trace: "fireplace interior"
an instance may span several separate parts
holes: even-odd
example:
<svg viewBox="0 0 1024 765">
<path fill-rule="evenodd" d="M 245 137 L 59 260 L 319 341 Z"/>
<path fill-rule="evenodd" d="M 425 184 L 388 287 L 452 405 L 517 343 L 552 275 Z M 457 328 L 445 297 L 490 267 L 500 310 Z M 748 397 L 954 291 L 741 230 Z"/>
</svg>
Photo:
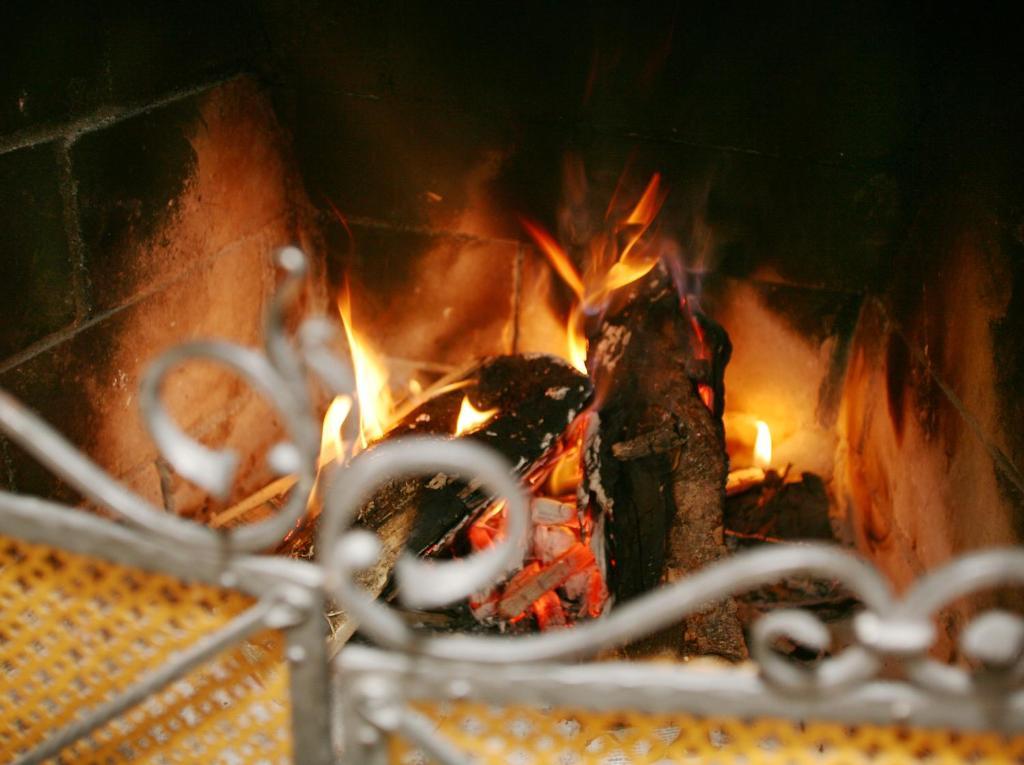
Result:
<svg viewBox="0 0 1024 765">
<path fill-rule="evenodd" d="M 333 315 L 359 374 L 363 448 L 391 432 L 446 432 L 490 441 L 530 479 L 545 519 L 518 579 L 453 613 L 417 615 L 436 627 L 517 630 L 564 626 L 742 546 L 823 538 L 858 549 L 900 586 L 965 550 L 1019 543 L 1024 527 L 1024 308 L 1023 79 L 1012 25 L 991 8 L 946 12 L 910 2 L 773 7 L 728 3 L 502 5 L 235 0 L 218 4 L 70 4 L 60 10 L 4 9 L 9 69 L 0 88 L 0 387 L 17 395 L 125 484 L 173 512 L 223 526 L 271 512 L 279 498 L 263 460 L 283 427 L 267 404 L 233 375 L 200 363 L 178 369 L 164 390 L 171 409 L 191 435 L 243 451 L 242 477 L 229 498 L 213 501 L 158 460 L 138 417 L 136 390 L 147 361 L 181 340 L 215 336 L 255 345 L 276 277 L 270 255 L 285 244 L 301 245 L 314 262 L 301 308 Z M 425 554 L 464 555 L 500 531 L 500 508 L 459 485 L 387 532 Z M 0 486 L 67 501 L 75 496 L 14 446 L 0 439 Z M 640 517 L 655 505 L 664 516 L 628 544 L 622 527 L 609 537 L 593 476 L 617 484 Z M 735 619 L 797 599 L 848 616 L 856 606 L 822 584 L 798 583 L 708 619 Z M 680 472 L 698 431 L 715 435 L 721 471 Z M 602 354 L 623 332 L 645 338 L 626 380 Z M 596 431 L 636 407 L 599 468 L 586 460 Z M 699 511 L 672 491 L 708 480 L 715 513 L 693 537 Z M 685 646 L 662 640 L 652 648 L 742 657 L 744 652 Z M 655 431 L 665 436 L 639 459 L 621 456 Z M 671 296 L 666 321 L 653 327 L 658 289 Z M 949 634 L 977 603 L 947 613 Z M 608 275 L 620 263 L 634 268 L 621 284 Z M 309 553 L 300 528 L 287 550 Z M 682 562 L 644 536 L 687 552 Z M 407 491 L 441 493 L 426 478 Z M 1015 592 L 992 595 L 1017 608 Z M 386 570 L 375 584 L 389 594 Z"/>
</svg>

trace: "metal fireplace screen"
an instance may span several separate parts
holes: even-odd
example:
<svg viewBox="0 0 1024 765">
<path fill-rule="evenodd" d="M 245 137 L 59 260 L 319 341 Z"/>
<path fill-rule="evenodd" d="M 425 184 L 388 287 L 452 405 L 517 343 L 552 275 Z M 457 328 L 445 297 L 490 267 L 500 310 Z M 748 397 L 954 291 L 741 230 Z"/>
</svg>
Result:
<svg viewBox="0 0 1024 765">
<path fill-rule="evenodd" d="M 352 527 L 361 504 L 380 483 L 405 474 L 441 472 L 479 482 L 480 488 L 507 501 L 506 538 L 468 558 L 433 564 L 402 555 L 393 569 L 401 599 L 412 608 L 431 608 L 462 600 L 512 570 L 529 532 L 529 508 L 505 461 L 476 444 L 436 438 L 400 438 L 360 454 L 324 480 L 315 562 L 260 554 L 297 523 L 316 484 L 320 428 L 308 395 L 311 374 L 333 392 L 354 395 L 351 369 L 327 351 L 327 325 L 310 319 L 293 336 L 285 332 L 284 314 L 305 273 L 302 253 L 289 248 L 278 259 L 290 277 L 272 306 L 264 352 L 216 342 L 191 343 L 156 360 L 140 395 L 145 419 L 164 460 L 189 480 L 223 498 L 232 487 L 237 456 L 196 443 L 180 430 L 159 402 L 160 381 L 176 365 L 198 357 L 229 366 L 270 399 L 287 423 L 289 440 L 276 446 L 268 457 L 275 471 L 296 476 L 293 493 L 277 516 L 220 532 L 165 513 L 112 479 L 18 402 L 0 391 L 0 430 L 114 519 L 0 490 L 0 760 L 19 763 L 302 763 L 469 762 L 627 765 L 678 762 L 1024 762 L 1024 618 L 1004 611 L 981 612 L 958 635 L 960 664 L 935 661 L 935 614 L 959 598 L 999 586 L 1024 584 L 1024 550 L 990 550 L 968 554 L 925 576 L 900 597 L 873 566 L 846 551 L 821 545 L 780 545 L 727 558 L 572 629 L 515 637 L 423 634 L 361 587 L 359 573 L 376 563 L 382 546 L 369 532 Z M 578 662 L 605 649 L 659 630 L 731 594 L 803 573 L 838 581 L 862 603 L 850 645 L 811 665 L 774 650 L 782 638 L 822 653 L 830 646 L 827 626 L 809 612 L 778 610 L 755 622 L 749 638 L 752 664 Z M 349 645 L 329 660 L 324 612 L 328 596 L 374 645 Z"/>
</svg>

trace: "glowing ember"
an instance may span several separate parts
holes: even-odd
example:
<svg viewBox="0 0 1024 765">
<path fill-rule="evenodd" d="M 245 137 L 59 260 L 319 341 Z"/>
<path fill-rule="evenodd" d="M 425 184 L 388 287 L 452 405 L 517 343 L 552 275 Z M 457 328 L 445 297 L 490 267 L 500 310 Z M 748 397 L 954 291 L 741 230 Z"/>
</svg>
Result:
<svg viewBox="0 0 1024 765">
<path fill-rule="evenodd" d="M 500 411 L 496 408 L 484 411 L 476 409 L 469 400 L 468 396 L 464 396 L 462 401 L 454 435 L 458 436 L 475 431 L 491 420 Z"/>
<path fill-rule="evenodd" d="M 346 286 L 338 300 L 338 305 L 349 346 L 356 380 L 356 388 L 359 404 L 360 426 L 360 444 L 363 449 L 371 442 L 381 437 L 387 430 L 394 408 L 394 404 L 388 384 L 388 373 L 353 326 L 350 294 Z"/>
<path fill-rule="evenodd" d="M 352 399 L 346 395 L 339 395 L 333 400 L 326 413 L 323 424 L 320 457 L 320 464 L 324 465 L 334 461 L 342 461 L 344 456 L 344 441 L 342 435 L 342 428 L 352 408 Z"/>
<path fill-rule="evenodd" d="M 756 423 L 757 434 L 754 449 L 754 462 L 756 466 L 766 469 L 770 466 L 772 457 L 772 441 L 769 427 L 764 421 L 758 420 Z"/>
<path fill-rule="evenodd" d="M 475 616 L 485 622 L 496 619 L 512 624 L 532 615 L 541 630 L 566 626 L 582 618 L 595 618 L 602 613 L 608 598 L 604 575 L 592 548 L 595 536 L 595 529 L 590 506 L 580 512 L 577 506 L 576 489 L 582 479 L 582 443 L 586 428 L 586 415 L 577 419 L 552 447 L 551 456 L 524 476 L 524 482 L 532 491 L 531 511 L 533 530 L 522 568 L 507 582 L 474 596 L 470 604 Z M 484 550 L 503 536 L 506 519 L 504 502 L 497 502 L 470 524 L 466 535 L 473 550 Z"/>
</svg>

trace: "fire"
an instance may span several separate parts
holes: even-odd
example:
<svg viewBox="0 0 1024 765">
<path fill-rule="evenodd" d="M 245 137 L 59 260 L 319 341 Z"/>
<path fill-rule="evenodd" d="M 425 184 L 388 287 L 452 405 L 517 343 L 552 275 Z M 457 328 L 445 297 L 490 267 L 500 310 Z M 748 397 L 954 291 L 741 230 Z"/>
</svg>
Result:
<svg viewBox="0 0 1024 765">
<path fill-rule="evenodd" d="M 768 426 L 764 421 L 758 420 L 756 423 L 757 434 L 754 449 L 754 464 L 762 469 L 766 469 L 770 466 L 772 457 L 772 443 L 770 430 Z"/>
<path fill-rule="evenodd" d="M 547 479 L 546 487 L 546 493 L 555 498 L 573 494 L 583 478 L 583 474 L 580 451 L 583 445 L 578 441 L 568 446 L 565 450 L 556 460 Z"/>
<path fill-rule="evenodd" d="M 567 337 L 567 358 L 574 367 L 583 374 L 587 373 L 586 365 L 588 348 L 588 344 L 584 327 L 584 317 L 581 309 L 578 305 L 570 313 L 567 323 L 566 331 Z"/>
<path fill-rule="evenodd" d="M 363 449 L 371 442 L 381 437 L 387 430 L 394 408 L 394 404 L 388 384 L 388 375 L 387 371 L 370 349 L 369 345 L 362 339 L 353 326 L 350 295 L 347 286 L 338 298 L 338 306 L 350 350 L 356 382 L 356 391 L 359 404 L 360 426 L 360 444 Z"/>
<path fill-rule="evenodd" d="M 469 400 L 469 396 L 464 396 L 462 401 L 454 435 L 458 436 L 475 431 L 491 420 L 500 411 L 496 408 L 484 411 L 476 409 Z"/>
<path fill-rule="evenodd" d="M 618 259 L 604 277 L 602 287 L 605 294 L 627 285 L 641 278 L 653 268 L 658 259 L 658 251 L 651 251 L 639 245 L 659 212 L 665 198 L 660 188 L 660 174 L 654 173 L 639 201 L 627 217 L 615 227 L 616 233 L 624 233 L 627 237 L 627 242 L 622 249 Z"/>
<path fill-rule="evenodd" d="M 470 601 L 470 607 L 479 620 L 498 618 L 513 623 L 532 615 L 541 630 L 565 627 L 581 618 L 595 618 L 603 612 L 608 599 L 604 574 L 592 548 L 594 537 L 599 534 L 589 506 L 578 507 L 576 488 L 582 479 L 582 450 L 587 418 L 582 416 L 553 444 L 551 457 L 523 477 L 533 496 L 531 511 L 533 534 L 521 569 L 507 582 L 476 594 Z M 503 536 L 506 519 L 505 502 L 498 502 L 491 506 L 470 524 L 467 534 L 471 549 L 485 550 Z"/>
<path fill-rule="evenodd" d="M 579 299 L 583 299 L 585 291 L 583 282 L 575 266 L 567 254 L 549 233 L 540 226 L 522 217 L 521 223 L 538 245 L 556 271 L 573 291 Z"/>
<path fill-rule="evenodd" d="M 682 304 L 684 309 L 689 317 L 695 339 L 694 356 L 698 359 L 710 359 L 710 352 L 701 325 L 696 316 L 691 310 L 687 300 L 683 297 Z M 699 395 L 708 409 L 714 411 L 714 393 L 713 388 L 705 383 L 698 383 L 697 387 Z"/>
<path fill-rule="evenodd" d="M 344 442 L 341 430 L 352 408 L 352 398 L 346 395 L 339 395 L 334 398 L 326 413 L 323 424 L 320 457 L 320 464 L 325 465 L 332 461 L 342 461 L 344 454 Z"/>
<path fill-rule="evenodd" d="M 588 259 L 582 276 L 568 254 L 542 226 L 525 218 L 521 219 L 522 224 L 554 269 L 577 297 L 566 323 L 566 357 L 581 372 L 586 373 L 587 342 L 584 324 L 585 316 L 599 313 L 605 308 L 611 293 L 640 279 L 656 265 L 659 255 L 657 248 L 644 247 L 644 238 L 663 204 L 665 196 L 661 189 L 660 174 L 655 173 L 632 210 L 620 219 L 615 219 L 615 199 L 606 213 L 606 232 L 594 238 L 589 247 Z"/>
</svg>

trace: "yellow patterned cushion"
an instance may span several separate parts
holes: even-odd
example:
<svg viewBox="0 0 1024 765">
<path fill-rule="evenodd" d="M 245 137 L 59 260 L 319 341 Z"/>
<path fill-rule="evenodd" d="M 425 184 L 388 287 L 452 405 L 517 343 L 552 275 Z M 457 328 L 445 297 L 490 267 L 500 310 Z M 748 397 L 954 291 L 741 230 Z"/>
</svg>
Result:
<svg viewBox="0 0 1024 765">
<path fill-rule="evenodd" d="M 449 742 L 473 757 L 475 762 L 497 765 L 665 765 L 676 763 L 731 765 L 899 765 L 906 763 L 1024 763 L 1024 736 L 1009 738 L 996 734 L 913 729 L 898 727 L 828 723 L 805 724 L 777 719 L 740 720 L 723 717 L 705 718 L 682 714 L 613 713 L 517 706 L 499 707 L 467 702 L 417 703 L 416 710 L 430 718 Z M 391 742 L 390 762 L 403 765 L 417 765 L 431 761 L 397 735 Z"/>
<path fill-rule="evenodd" d="M 250 596 L 225 589 L 181 582 L 175 578 L 114 564 L 44 546 L 0 537 L 0 762 L 32 748 L 83 713 L 108 700 L 203 635 L 215 631 L 252 604 Z M 171 763 L 282 764 L 290 762 L 288 674 L 282 659 L 282 638 L 269 630 L 225 652 L 62 752 L 57 763 Z"/>
</svg>

